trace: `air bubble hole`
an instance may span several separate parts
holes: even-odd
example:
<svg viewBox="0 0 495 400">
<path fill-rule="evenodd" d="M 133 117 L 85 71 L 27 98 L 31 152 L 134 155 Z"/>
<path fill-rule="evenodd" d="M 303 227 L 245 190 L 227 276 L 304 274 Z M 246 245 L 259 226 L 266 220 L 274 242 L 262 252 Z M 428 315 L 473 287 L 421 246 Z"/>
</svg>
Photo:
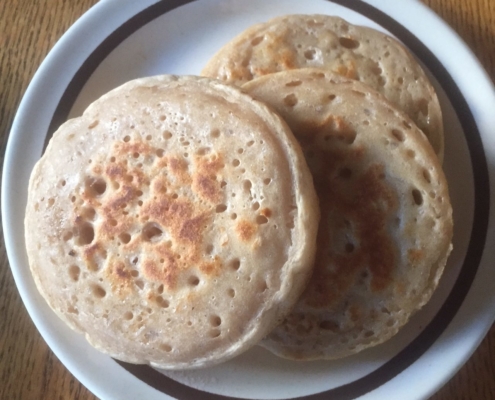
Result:
<svg viewBox="0 0 495 400">
<path fill-rule="evenodd" d="M 161 307 L 164 308 L 168 308 L 170 304 L 168 300 L 165 299 L 161 296 L 157 296 L 156 299 L 157 304 Z"/>
<path fill-rule="evenodd" d="M 92 122 L 88 127 L 88 129 L 92 129 L 96 127 L 99 123 L 99 120 L 96 120 Z"/>
<path fill-rule="evenodd" d="M 71 279 L 75 282 L 76 282 L 79 280 L 80 274 L 80 268 L 76 265 L 71 265 L 69 268 L 69 275 Z"/>
<path fill-rule="evenodd" d="M 239 270 L 240 266 L 240 261 L 239 259 L 235 259 L 231 261 L 230 264 L 231 269 L 235 271 Z"/>
<path fill-rule="evenodd" d="M 125 320 L 132 320 L 134 316 L 132 312 L 128 311 L 129 312 L 125 312 L 123 316 Z"/>
<path fill-rule="evenodd" d="M 215 210 L 217 214 L 218 213 L 222 213 L 226 211 L 227 210 L 227 206 L 224 204 L 219 204 L 221 205 L 217 205 Z"/>
<path fill-rule="evenodd" d="M 90 193 L 91 195 L 96 196 L 100 196 L 104 194 L 106 190 L 107 186 L 105 181 L 101 178 L 87 178 L 85 182 L 86 188 Z"/>
<path fill-rule="evenodd" d="M 214 329 L 209 332 L 209 336 L 212 338 L 216 338 L 220 336 L 221 335 L 221 331 L 218 329 Z"/>
<path fill-rule="evenodd" d="M 415 204 L 419 206 L 423 204 L 423 197 L 421 193 L 418 189 L 413 189 L 412 192 L 413 199 Z"/>
<path fill-rule="evenodd" d="M 131 235 L 125 232 L 123 234 L 122 232 L 119 236 L 120 241 L 124 244 L 128 244 L 129 243 L 131 239 Z"/>
<path fill-rule="evenodd" d="M 243 186 L 244 190 L 249 192 L 252 187 L 252 184 L 250 180 L 244 180 L 243 182 Z"/>
<path fill-rule="evenodd" d="M 159 240 L 163 233 L 163 232 L 157 224 L 151 223 L 147 223 L 144 227 L 142 231 L 143 236 L 146 241 L 154 242 Z"/>
<path fill-rule="evenodd" d="M 266 218 L 264 215 L 258 215 L 256 219 L 256 223 L 260 225 L 265 224 L 268 222 L 267 216 Z"/>
<path fill-rule="evenodd" d="M 81 246 L 86 245 L 88 245 L 93 242 L 95 234 L 94 235 L 94 230 L 91 224 L 87 223 L 86 223 L 79 227 L 76 242 L 76 244 Z"/>
<path fill-rule="evenodd" d="M 344 37 L 340 37 L 339 40 L 340 45 L 348 49 L 355 49 L 359 47 L 360 45 L 359 41 L 355 40 L 351 38 Z"/>
<path fill-rule="evenodd" d="M 92 292 L 95 297 L 100 298 L 100 299 L 105 297 L 106 296 L 106 292 L 102 287 L 98 285 L 94 285 L 92 289 Z"/>
<path fill-rule="evenodd" d="M 188 278 L 188 284 L 191 286 L 195 287 L 199 285 L 200 281 L 200 280 L 197 276 L 193 275 Z"/>
<path fill-rule="evenodd" d="M 314 49 L 309 49 L 311 50 L 306 50 L 304 53 L 305 58 L 309 60 L 313 60 L 315 56 L 316 52 Z"/>
<path fill-rule="evenodd" d="M 209 322 L 211 326 L 215 327 L 219 327 L 221 325 L 222 321 L 222 319 L 217 315 L 211 315 L 209 318 Z"/>
<path fill-rule="evenodd" d="M 294 107 L 298 102 L 297 96 L 294 94 L 289 94 L 283 100 L 285 105 L 289 107 Z"/>
<path fill-rule="evenodd" d="M 285 86 L 290 87 L 294 87 L 298 86 L 302 84 L 302 81 L 298 80 L 294 80 L 296 81 L 292 81 L 285 84 Z"/>
<path fill-rule="evenodd" d="M 397 129 L 393 129 L 391 132 L 394 138 L 398 140 L 400 142 L 404 142 L 405 138 L 404 133 L 401 131 Z"/>
<path fill-rule="evenodd" d="M 160 347 L 160 349 L 168 353 L 172 351 L 172 347 L 168 344 L 161 344 Z"/>
</svg>

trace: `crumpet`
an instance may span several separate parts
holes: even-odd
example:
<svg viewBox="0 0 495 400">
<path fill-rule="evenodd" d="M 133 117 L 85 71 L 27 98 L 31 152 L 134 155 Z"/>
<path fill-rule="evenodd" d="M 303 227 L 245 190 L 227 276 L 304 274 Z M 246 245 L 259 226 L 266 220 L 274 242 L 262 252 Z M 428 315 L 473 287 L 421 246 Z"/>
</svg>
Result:
<svg viewBox="0 0 495 400">
<path fill-rule="evenodd" d="M 312 271 L 318 219 L 318 207 L 311 176 L 300 148 L 285 122 L 267 107 L 239 90 L 206 78 L 159 76 L 132 81 L 108 93 L 88 107 L 82 116 L 66 122 L 53 136 L 45 153 L 32 172 L 25 220 L 26 244 L 32 273 L 39 290 L 50 306 L 70 327 L 83 334 L 94 347 L 120 360 L 171 369 L 203 367 L 225 361 L 258 343 L 290 310 L 304 288 Z"/>
<path fill-rule="evenodd" d="M 379 94 L 362 83 L 316 69 L 300 69 L 263 76 L 243 85 L 243 90 L 272 107 L 285 119 L 300 142 L 311 170 L 321 209 L 314 274 L 308 286 L 289 317 L 262 342 L 265 347 L 280 356 L 303 360 L 340 358 L 381 343 L 395 335 L 411 316 L 429 300 L 440 279 L 450 251 L 453 231 L 452 213 L 446 179 L 434 151 L 424 135 L 407 116 L 395 108 Z"/>
<path fill-rule="evenodd" d="M 427 136 L 439 158 L 443 158 L 444 145 L 442 113 L 436 92 L 419 64 L 404 46 L 395 39 L 383 33 L 368 27 L 353 25 L 338 17 L 323 15 L 286 15 L 253 26 L 240 34 L 229 42 L 214 55 L 203 69 L 202 75 L 217 78 L 227 83 L 238 85 L 267 74 L 287 70 L 302 68 L 323 68 L 352 79 L 361 81 L 381 93 L 393 104 L 406 113 Z"/>
</svg>

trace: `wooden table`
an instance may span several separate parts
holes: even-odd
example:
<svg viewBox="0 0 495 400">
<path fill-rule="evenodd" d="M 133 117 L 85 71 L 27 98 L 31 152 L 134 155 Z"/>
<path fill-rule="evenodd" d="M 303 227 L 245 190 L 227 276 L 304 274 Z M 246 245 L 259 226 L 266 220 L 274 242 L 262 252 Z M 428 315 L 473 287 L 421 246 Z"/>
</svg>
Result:
<svg viewBox="0 0 495 400">
<path fill-rule="evenodd" d="M 22 304 L 11 273 L 2 239 L 0 254 L 0 399 L 8 400 L 21 399 L 53 400 L 58 399 L 96 399 L 93 395 L 75 379 L 57 359 L 40 336 Z M 0 5 L 0 131 L 2 147 L 1 164 L 3 164 L 3 150 L 19 101 L 38 66 L 59 38 L 78 17 L 97 1 L 93 0 L 1 0 Z M 474 51 L 490 75 L 495 81 L 495 0 L 424 0 L 427 4 L 452 26 Z M 467 399 L 495 399 L 495 325 L 468 363 L 431 399 L 438 400 Z"/>
</svg>

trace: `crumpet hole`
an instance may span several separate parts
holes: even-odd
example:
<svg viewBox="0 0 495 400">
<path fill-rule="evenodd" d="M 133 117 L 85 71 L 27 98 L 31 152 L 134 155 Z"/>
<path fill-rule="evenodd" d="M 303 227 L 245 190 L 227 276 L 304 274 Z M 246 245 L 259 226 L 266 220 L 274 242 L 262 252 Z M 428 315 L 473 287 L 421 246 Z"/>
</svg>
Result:
<svg viewBox="0 0 495 400">
<path fill-rule="evenodd" d="M 339 40 L 340 45 L 348 49 L 355 49 L 359 47 L 360 45 L 359 41 L 350 38 L 344 37 L 340 37 Z"/>
<path fill-rule="evenodd" d="M 88 245 L 93 242 L 95 236 L 93 226 L 88 223 L 82 225 L 79 229 L 78 235 L 76 240 L 76 244 L 79 245 Z"/>
<path fill-rule="evenodd" d="M 316 52 L 314 49 L 309 49 L 311 50 L 306 50 L 304 53 L 304 57 L 309 60 L 313 60 L 315 56 Z"/>
<path fill-rule="evenodd" d="M 298 86 L 302 84 L 302 81 L 298 80 L 294 80 L 296 81 L 292 81 L 285 84 L 285 86 L 289 87 L 293 87 Z"/>
<path fill-rule="evenodd" d="M 423 204 L 423 197 L 421 193 L 418 189 L 413 189 L 412 192 L 413 199 L 415 204 L 419 206 Z"/>
<path fill-rule="evenodd" d="M 85 184 L 91 195 L 96 196 L 100 196 L 104 194 L 106 190 L 107 186 L 106 181 L 101 178 L 87 178 Z"/>
<path fill-rule="evenodd" d="M 200 280 L 197 276 L 193 275 L 188 278 L 188 284 L 191 286 L 195 287 L 199 285 L 200 281 Z"/>
<path fill-rule="evenodd" d="M 224 204 L 219 204 L 221 205 L 217 205 L 215 210 L 217 214 L 218 213 L 222 213 L 226 211 L 227 210 L 227 206 Z"/>
<path fill-rule="evenodd" d="M 168 344 L 161 344 L 160 347 L 160 349 L 168 353 L 172 351 L 172 347 Z"/>
<path fill-rule="evenodd" d="M 265 224 L 269 221 L 268 220 L 265 216 L 261 215 L 258 215 L 256 219 L 256 223 L 260 225 Z"/>
<path fill-rule="evenodd" d="M 246 180 L 244 181 L 243 182 L 243 187 L 245 191 L 250 191 L 251 187 L 252 189 L 252 184 L 250 180 Z"/>
<path fill-rule="evenodd" d="M 129 312 L 125 312 L 123 316 L 125 320 L 132 320 L 134 316 L 132 312 L 128 311 Z"/>
<path fill-rule="evenodd" d="M 216 338 L 220 336 L 221 335 L 221 331 L 218 329 L 214 329 L 209 332 L 210 339 L 211 338 Z"/>
<path fill-rule="evenodd" d="M 131 235 L 127 233 L 123 232 L 125 233 L 121 233 L 119 236 L 120 241 L 124 244 L 128 244 L 129 243 L 131 239 Z"/>
<path fill-rule="evenodd" d="M 161 307 L 164 308 L 168 308 L 170 304 L 168 300 L 165 299 L 161 296 L 157 296 L 156 299 L 157 304 Z"/>
<path fill-rule="evenodd" d="M 94 285 L 92 289 L 92 294 L 96 297 L 101 299 L 102 298 L 106 296 L 106 292 L 102 287 L 98 285 Z"/>
<path fill-rule="evenodd" d="M 239 270 L 240 266 L 240 261 L 239 259 L 235 259 L 231 261 L 230 264 L 231 269 L 235 271 Z"/>
<path fill-rule="evenodd" d="M 159 240 L 163 233 L 163 232 L 157 224 L 151 223 L 147 223 L 144 227 L 142 231 L 143 236 L 146 241 L 154 242 Z"/>
<path fill-rule="evenodd" d="M 404 142 L 405 139 L 404 134 L 403 132 L 397 129 L 393 129 L 391 132 L 394 138 L 398 140 L 400 142 Z"/>
<path fill-rule="evenodd" d="M 221 325 L 222 321 L 220 317 L 221 316 L 215 315 L 211 315 L 209 319 L 209 322 L 211 326 L 215 327 L 219 327 Z"/>
<path fill-rule="evenodd" d="M 294 107 L 298 102 L 298 100 L 295 94 L 289 94 L 283 100 L 285 105 L 289 107 Z"/>
<path fill-rule="evenodd" d="M 423 170 L 423 176 L 426 182 L 431 183 L 431 176 L 428 170 L 424 169 Z"/>
<path fill-rule="evenodd" d="M 71 265 L 69 268 L 69 275 L 71 279 L 75 282 L 76 282 L 79 280 L 80 274 L 80 268 L 76 265 Z"/>
</svg>

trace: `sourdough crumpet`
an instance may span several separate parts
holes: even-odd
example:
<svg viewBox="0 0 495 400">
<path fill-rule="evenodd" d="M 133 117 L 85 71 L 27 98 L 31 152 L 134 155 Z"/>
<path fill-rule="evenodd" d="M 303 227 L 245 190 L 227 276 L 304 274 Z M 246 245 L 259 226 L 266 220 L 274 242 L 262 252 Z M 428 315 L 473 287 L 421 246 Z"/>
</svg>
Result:
<svg viewBox="0 0 495 400">
<path fill-rule="evenodd" d="M 234 38 L 215 54 L 202 71 L 202 75 L 217 78 L 225 82 L 238 85 L 269 73 L 300 68 L 313 67 L 324 68 L 347 77 L 367 84 L 384 95 L 389 101 L 407 114 L 428 137 L 437 155 L 442 159 L 444 147 L 442 113 L 436 93 L 421 67 L 409 52 L 395 39 L 383 33 L 367 27 L 353 25 L 338 17 L 323 15 L 287 15 L 253 26 Z"/>
<path fill-rule="evenodd" d="M 82 116 L 66 122 L 54 135 L 45 153 L 34 169 L 31 177 L 25 222 L 26 242 L 31 270 L 38 288 L 50 306 L 70 327 L 84 334 L 93 346 L 117 359 L 171 369 L 203 367 L 227 360 L 254 345 L 285 317 L 305 287 L 312 271 L 319 211 L 311 176 L 299 145 L 282 119 L 264 105 L 238 90 L 207 78 L 160 76 L 132 81 L 108 93 L 91 105 Z"/>
<path fill-rule="evenodd" d="M 264 340 L 263 345 L 280 356 L 303 360 L 340 358 L 380 343 L 392 337 L 407 321 L 411 315 L 428 301 L 437 285 L 450 252 L 453 229 L 452 213 L 446 180 L 438 160 L 425 136 L 406 115 L 396 109 L 379 94 L 362 83 L 316 69 L 303 69 L 276 73 L 259 78 L 242 86 L 246 92 L 265 102 L 285 118 L 303 148 L 320 202 L 321 214 L 314 271 L 311 281 L 289 317 Z"/>
</svg>

